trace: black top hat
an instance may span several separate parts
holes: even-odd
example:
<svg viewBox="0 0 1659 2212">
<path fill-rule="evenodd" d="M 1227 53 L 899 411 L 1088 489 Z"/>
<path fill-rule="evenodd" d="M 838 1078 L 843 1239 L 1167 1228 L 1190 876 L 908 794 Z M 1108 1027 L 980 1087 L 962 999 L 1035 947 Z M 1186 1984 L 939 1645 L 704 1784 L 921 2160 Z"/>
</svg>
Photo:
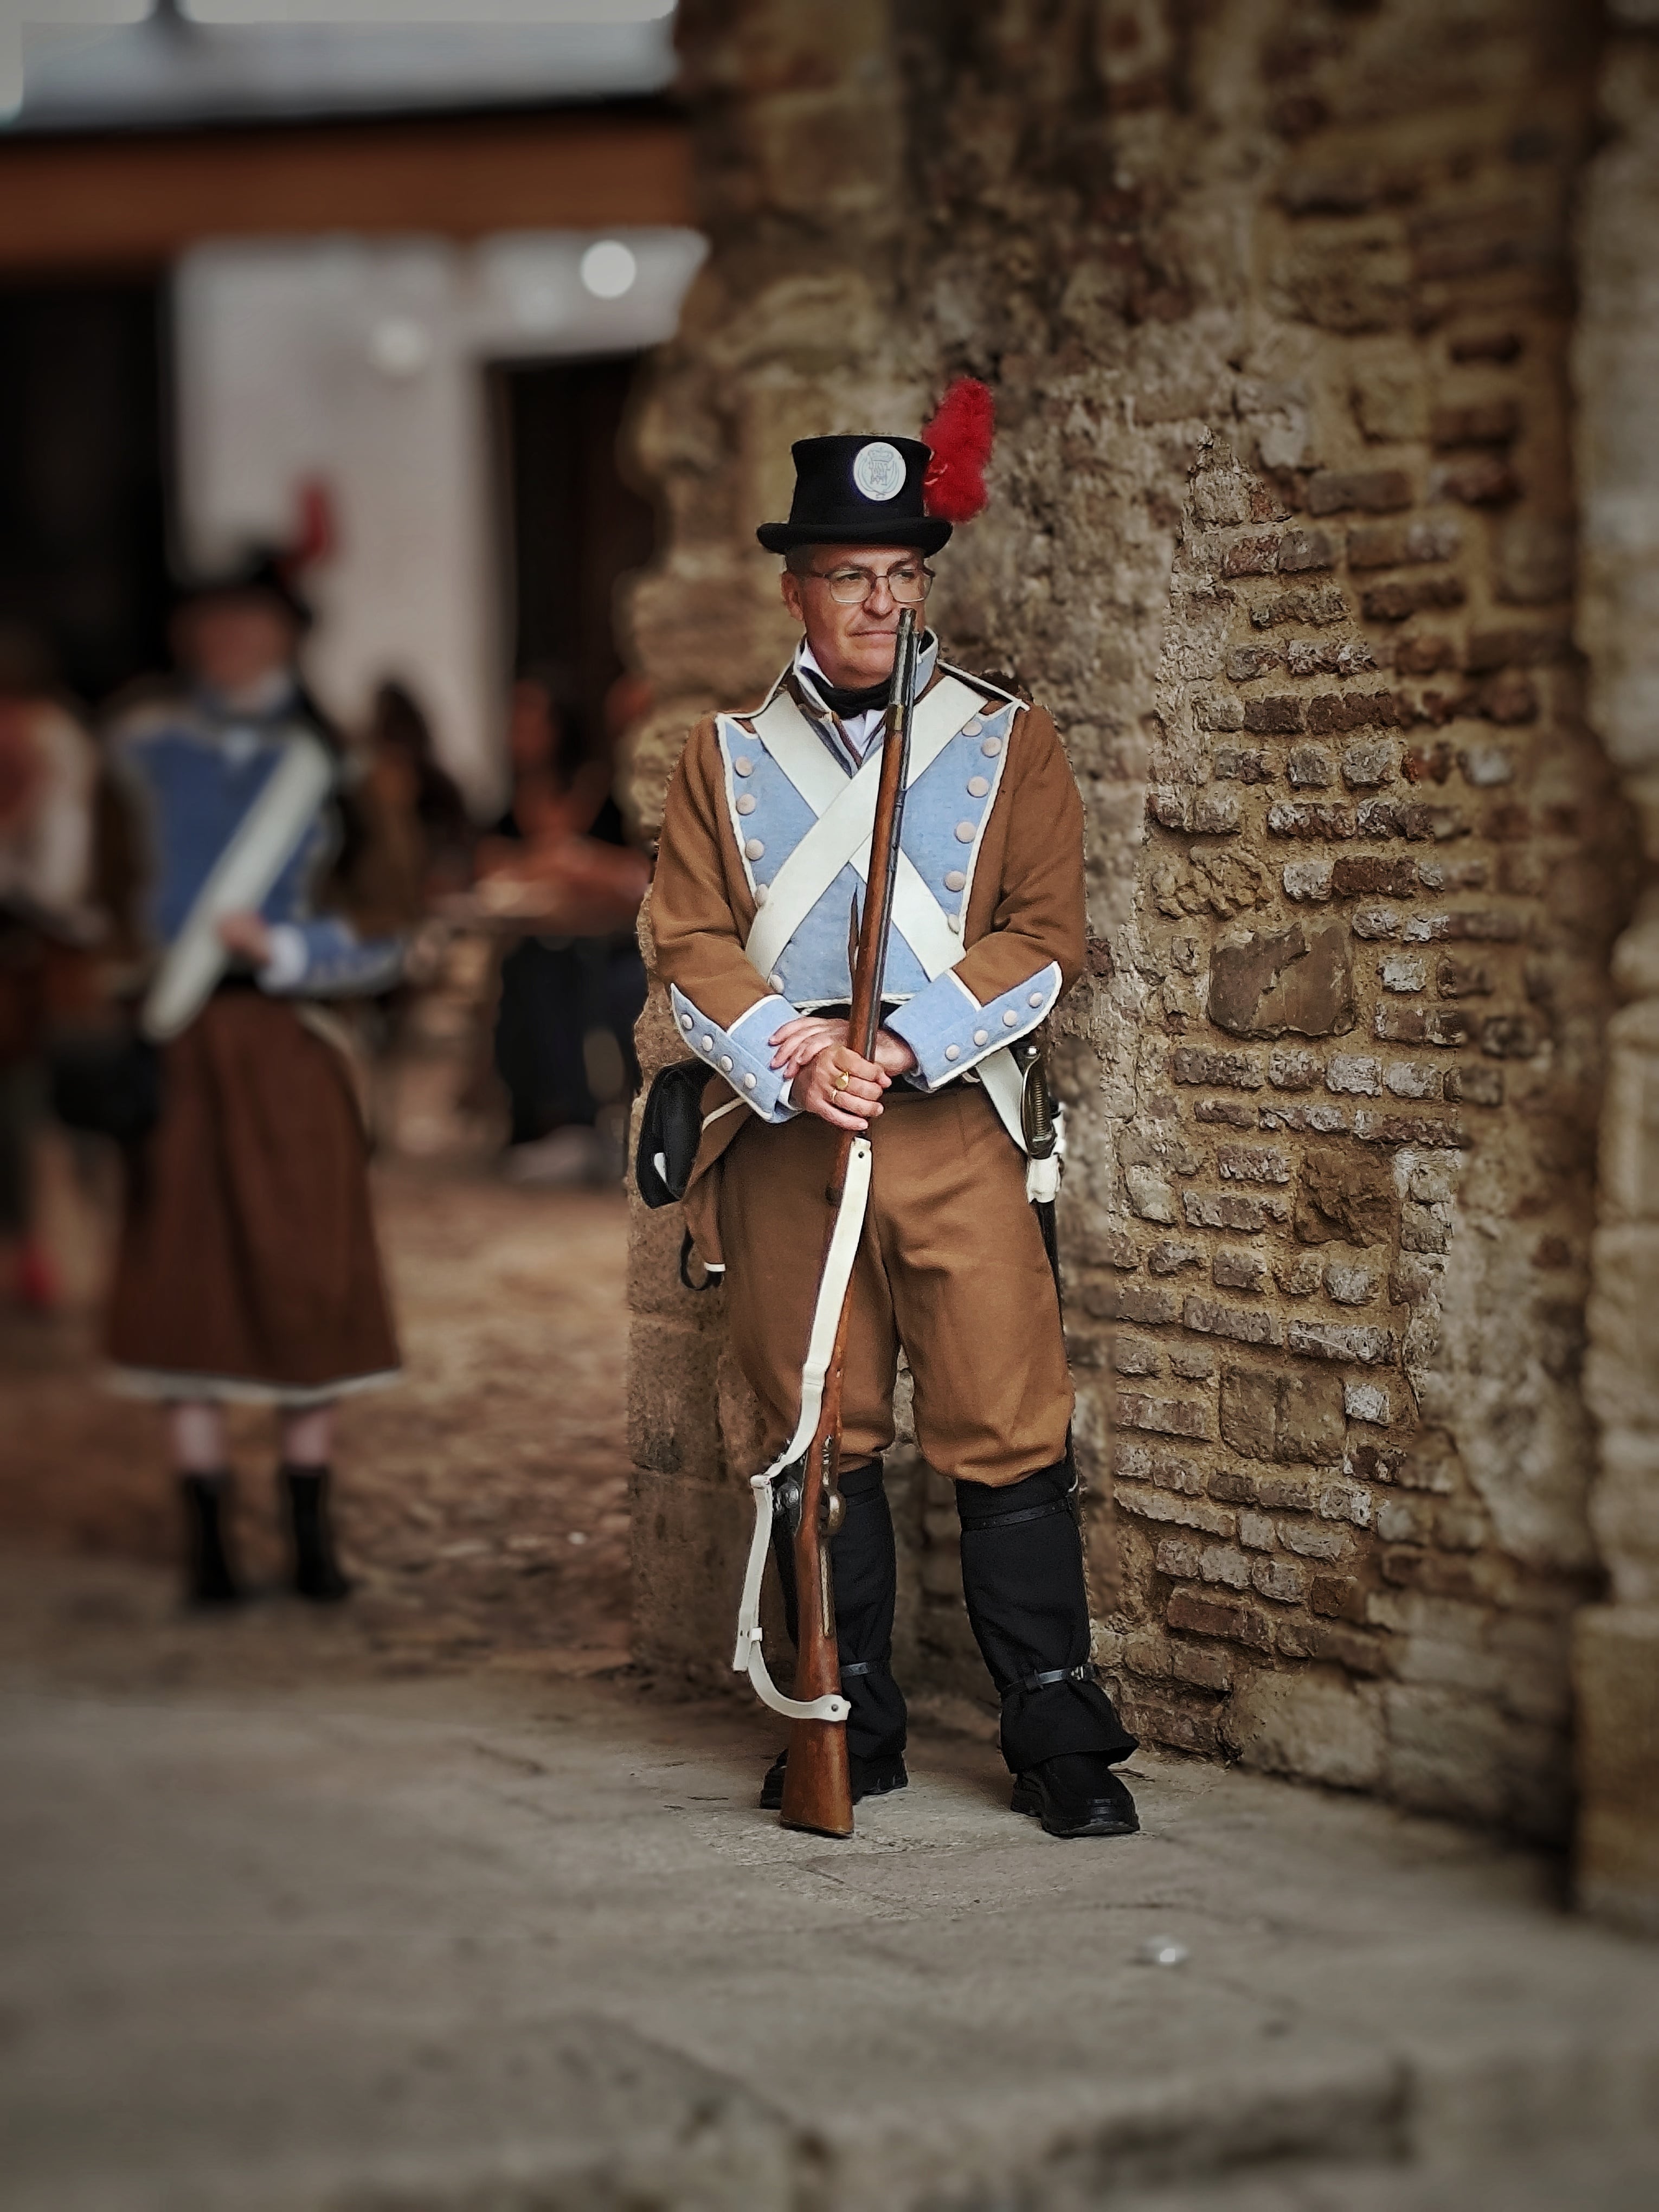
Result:
<svg viewBox="0 0 1659 2212">
<path fill-rule="evenodd" d="M 799 545 L 816 544 L 914 548 L 928 556 L 939 550 L 951 535 L 951 523 L 925 513 L 922 483 L 933 457 L 929 446 L 913 438 L 838 434 L 798 441 L 792 447 L 797 479 L 788 521 L 760 525 L 757 535 L 766 550 L 781 555 Z"/>
<path fill-rule="evenodd" d="M 172 597 L 175 608 L 216 598 L 264 597 L 276 603 L 301 631 L 310 628 L 314 618 L 313 609 L 295 586 L 288 561 L 267 548 L 254 548 L 232 566 L 217 572 L 191 574 L 178 583 Z"/>
</svg>

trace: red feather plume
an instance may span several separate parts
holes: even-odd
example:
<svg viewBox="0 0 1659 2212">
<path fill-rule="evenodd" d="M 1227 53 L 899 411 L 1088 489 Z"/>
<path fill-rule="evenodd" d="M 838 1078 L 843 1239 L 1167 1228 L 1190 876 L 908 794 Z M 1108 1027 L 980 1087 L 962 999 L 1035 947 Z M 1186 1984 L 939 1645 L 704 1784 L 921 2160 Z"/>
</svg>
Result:
<svg viewBox="0 0 1659 2212">
<path fill-rule="evenodd" d="M 967 523 L 983 510 L 988 501 L 983 471 L 991 456 L 994 426 L 994 404 L 991 391 L 977 380 L 962 376 L 949 387 L 921 436 L 933 455 L 924 478 L 923 498 L 927 514 L 953 524 Z"/>
</svg>

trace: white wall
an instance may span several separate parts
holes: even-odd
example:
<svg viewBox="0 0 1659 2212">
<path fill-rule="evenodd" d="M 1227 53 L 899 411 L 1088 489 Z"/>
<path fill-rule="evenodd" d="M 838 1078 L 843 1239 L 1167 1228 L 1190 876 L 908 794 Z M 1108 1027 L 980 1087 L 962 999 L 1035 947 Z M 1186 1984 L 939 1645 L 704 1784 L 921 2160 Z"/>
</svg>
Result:
<svg viewBox="0 0 1659 2212">
<path fill-rule="evenodd" d="M 179 559 L 192 570 L 225 566 L 252 541 L 289 542 L 295 529 L 300 484 L 313 477 L 327 483 L 338 523 L 338 552 L 307 579 L 319 618 L 307 669 L 322 702 L 348 726 L 362 720 L 375 684 L 389 676 L 405 681 L 430 716 L 443 757 L 481 806 L 498 795 L 502 691 L 508 672 L 501 539 L 486 416 L 484 362 L 513 357 L 543 359 L 645 348 L 668 337 L 705 246 L 696 233 L 661 229 L 612 233 L 634 253 L 638 275 L 622 298 L 596 299 L 581 280 L 588 234 L 501 234 L 468 247 L 428 239 L 369 242 L 352 238 L 203 244 L 180 261 L 174 284 Z"/>
</svg>

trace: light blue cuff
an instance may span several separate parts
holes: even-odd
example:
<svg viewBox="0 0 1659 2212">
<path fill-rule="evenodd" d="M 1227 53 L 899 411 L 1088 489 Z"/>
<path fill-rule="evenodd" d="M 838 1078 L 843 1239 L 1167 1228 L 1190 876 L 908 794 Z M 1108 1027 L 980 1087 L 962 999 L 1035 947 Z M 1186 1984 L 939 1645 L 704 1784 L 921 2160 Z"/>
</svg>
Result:
<svg viewBox="0 0 1659 2212">
<path fill-rule="evenodd" d="M 304 931 L 292 922 L 270 925 L 268 933 L 270 950 L 265 963 L 258 970 L 257 980 L 261 988 L 270 994 L 289 992 L 304 976 L 307 963 L 307 950 Z"/>
<path fill-rule="evenodd" d="M 402 973 L 405 948 L 400 938 L 361 940 L 349 925 L 334 918 L 271 925 L 271 957 L 258 976 L 261 988 L 272 995 L 340 996 L 368 995 L 392 988 Z"/>
<path fill-rule="evenodd" d="M 678 988 L 671 987 L 671 1000 L 676 1024 L 690 1048 L 731 1085 L 736 1095 L 763 1121 L 776 1123 L 793 1117 L 797 1110 L 789 1103 L 784 1073 L 771 1066 L 771 1036 L 782 1023 L 797 1018 L 799 1010 L 781 996 L 768 996 L 744 1012 L 729 1031 L 703 1015 Z"/>
<path fill-rule="evenodd" d="M 1013 1043 L 1037 1026 L 1052 1009 L 1060 994 L 1061 975 L 1058 963 L 1050 963 L 1022 984 L 981 1006 L 952 970 L 940 975 L 889 1017 L 884 1025 L 910 1045 L 919 1065 L 908 1080 L 925 1091 L 931 1091 L 963 1073 L 998 1048 Z"/>
</svg>

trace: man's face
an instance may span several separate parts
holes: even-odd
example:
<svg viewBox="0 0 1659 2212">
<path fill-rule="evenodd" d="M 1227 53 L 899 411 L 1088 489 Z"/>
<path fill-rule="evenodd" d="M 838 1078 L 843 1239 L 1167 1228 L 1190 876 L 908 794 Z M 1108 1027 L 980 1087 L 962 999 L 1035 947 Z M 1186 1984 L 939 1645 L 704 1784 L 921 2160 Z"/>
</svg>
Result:
<svg viewBox="0 0 1659 2212">
<path fill-rule="evenodd" d="M 185 605 L 175 619 L 173 635 L 176 654 L 183 666 L 212 690 L 230 697 L 246 690 L 275 671 L 289 666 L 298 642 L 298 629 L 292 617 L 274 597 L 252 592 L 210 597 Z"/>
<path fill-rule="evenodd" d="M 850 689 L 864 688 L 886 680 L 892 673 L 901 609 L 887 580 L 896 574 L 916 574 L 924 571 L 924 556 L 916 550 L 887 547 L 847 547 L 823 545 L 808 549 L 807 575 L 786 570 L 781 580 L 783 599 L 792 615 L 803 625 L 815 659 L 832 684 Z M 863 601 L 842 605 L 832 594 L 830 578 L 860 571 L 875 580 Z"/>
</svg>

